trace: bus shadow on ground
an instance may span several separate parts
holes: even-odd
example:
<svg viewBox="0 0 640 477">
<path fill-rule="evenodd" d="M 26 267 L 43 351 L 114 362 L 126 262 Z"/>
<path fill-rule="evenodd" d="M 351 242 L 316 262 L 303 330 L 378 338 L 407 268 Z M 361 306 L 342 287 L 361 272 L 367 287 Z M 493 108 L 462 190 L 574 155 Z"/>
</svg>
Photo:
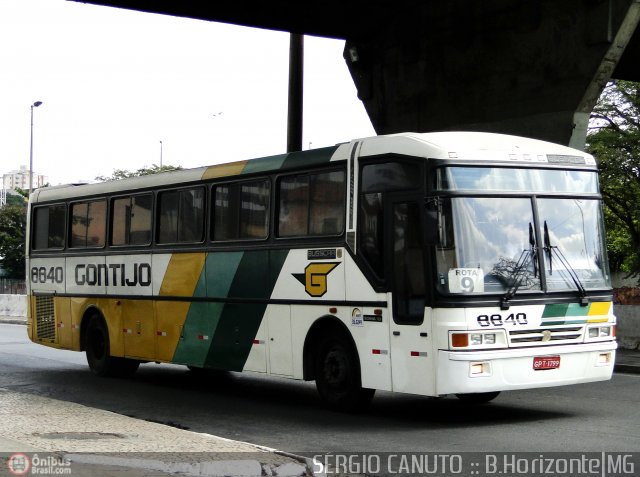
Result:
<svg viewBox="0 0 640 477">
<path fill-rule="evenodd" d="M 506 392 L 491 403 L 480 405 L 470 405 L 452 397 L 434 398 L 379 391 L 368 408 L 352 414 L 340 413 L 324 408 L 313 383 L 268 377 L 250 373 L 216 372 L 192 372 L 181 366 L 148 364 L 140 367 L 138 373 L 129 379 L 96 377 L 87 369 L 51 369 L 33 374 L 33 369 L 15 382 L 15 386 L 3 385 L 15 390 L 73 402 L 183 429 L 229 437 L 226 430 L 251 429 L 258 421 L 268 434 L 271 425 L 276 429 L 288 428 L 293 432 L 363 432 L 376 434 L 390 428 L 395 432 L 407 430 L 477 428 L 507 424 L 516 424 L 580 417 L 580 411 L 568 412 L 553 404 L 553 394 L 523 403 L 520 391 L 516 399 Z"/>
<path fill-rule="evenodd" d="M 514 401 L 510 393 L 505 393 L 490 403 L 475 405 L 463 402 L 453 396 L 437 398 L 378 391 L 369 407 L 352 414 L 337 412 L 324 408 L 315 388 L 315 383 L 297 381 L 281 378 L 266 377 L 252 373 L 240 373 L 217 371 L 184 371 L 179 367 L 152 367 L 142 367 L 136 379 L 147 384 L 170 389 L 172 393 L 176 392 L 193 394 L 194 405 L 202 398 L 207 401 L 207 412 L 217 412 L 212 409 L 233 409 L 241 416 L 251 419 L 258 417 L 263 420 L 268 416 L 283 416 L 292 422 L 317 425 L 318 421 L 326 421 L 333 428 L 348 428 L 357 425 L 360 429 L 378 428 L 383 420 L 394 427 L 413 428 L 449 428 L 494 425 L 502 423 L 522 423 L 571 417 L 576 415 L 551 404 L 553 398 L 549 397 L 544 409 L 534 399 L 528 402 Z"/>
</svg>

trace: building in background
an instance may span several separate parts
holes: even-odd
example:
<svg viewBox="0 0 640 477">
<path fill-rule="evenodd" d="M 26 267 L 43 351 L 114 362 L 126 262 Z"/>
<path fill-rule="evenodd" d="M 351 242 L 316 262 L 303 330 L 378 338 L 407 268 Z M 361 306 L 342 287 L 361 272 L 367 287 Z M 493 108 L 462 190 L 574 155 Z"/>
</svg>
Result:
<svg viewBox="0 0 640 477">
<path fill-rule="evenodd" d="M 27 166 L 21 165 L 19 170 L 14 170 L 3 174 L 3 188 L 9 190 L 19 188 L 25 190 L 29 190 L 29 170 Z M 41 187 L 46 183 L 46 176 L 33 172 L 33 189 Z"/>
</svg>

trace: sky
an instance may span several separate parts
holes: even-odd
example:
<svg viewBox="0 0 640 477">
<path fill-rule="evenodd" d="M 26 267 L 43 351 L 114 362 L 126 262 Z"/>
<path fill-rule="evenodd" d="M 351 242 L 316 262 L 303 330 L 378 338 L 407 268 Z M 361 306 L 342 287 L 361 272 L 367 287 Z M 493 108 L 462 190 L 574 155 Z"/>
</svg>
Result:
<svg viewBox="0 0 640 477">
<path fill-rule="evenodd" d="M 33 171 L 46 176 L 51 185 L 92 180 L 97 176 L 110 176 L 114 169 L 134 170 L 160 163 L 161 148 L 163 164 L 190 168 L 282 153 L 286 151 L 287 98 L 289 34 L 285 33 L 85 4 L 62 0 L 0 0 L 0 174 L 29 165 L 31 104 L 42 100 L 42 105 L 33 109 Z M 342 57 L 343 41 L 306 36 L 305 45 L 303 149 L 321 147 L 375 134 Z"/>
</svg>

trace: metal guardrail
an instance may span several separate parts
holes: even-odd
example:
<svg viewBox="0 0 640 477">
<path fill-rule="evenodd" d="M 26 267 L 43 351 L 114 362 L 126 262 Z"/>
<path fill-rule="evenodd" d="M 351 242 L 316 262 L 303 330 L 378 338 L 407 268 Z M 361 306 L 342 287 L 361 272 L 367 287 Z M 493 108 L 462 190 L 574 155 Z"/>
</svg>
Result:
<svg viewBox="0 0 640 477">
<path fill-rule="evenodd" d="M 6 278 L 0 278 L 0 294 L 11 294 L 26 295 L 26 284 L 25 280 Z"/>
</svg>

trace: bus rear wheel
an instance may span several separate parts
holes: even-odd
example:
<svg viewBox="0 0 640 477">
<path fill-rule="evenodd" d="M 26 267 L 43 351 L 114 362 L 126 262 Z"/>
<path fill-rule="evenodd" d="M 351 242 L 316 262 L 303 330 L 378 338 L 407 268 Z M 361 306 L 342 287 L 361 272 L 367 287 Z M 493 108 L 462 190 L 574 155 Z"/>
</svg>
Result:
<svg viewBox="0 0 640 477">
<path fill-rule="evenodd" d="M 466 403 L 473 404 L 482 404 L 487 403 L 491 401 L 497 397 L 501 393 L 498 391 L 494 392 L 473 393 L 461 394 L 456 394 L 457 398 Z"/>
<path fill-rule="evenodd" d="M 103 318 L 96 314 L 89 318 L 89 322 L 85 334 L 85 345 L 87 361 L 90 369 L 95 375 L 106 377 L 126 377 L 135 373 L 139 366 L 140 361 L 124 358 L 114 357 L 110 355 L 110 345 L 108 329 Z"/>
<path fill-rule="evenodd" d="M 321 341 L 317 349 L 315 364 L 316 387 L 325 404 L 332 409 L 345 412 L 353 412 L 366 409 L 375 393 L 374 389 L 361 388 L 361 380 L 360 369 L 356 353 L 349 341 L 343 336 L 325 336 Z"/>
</svg>

